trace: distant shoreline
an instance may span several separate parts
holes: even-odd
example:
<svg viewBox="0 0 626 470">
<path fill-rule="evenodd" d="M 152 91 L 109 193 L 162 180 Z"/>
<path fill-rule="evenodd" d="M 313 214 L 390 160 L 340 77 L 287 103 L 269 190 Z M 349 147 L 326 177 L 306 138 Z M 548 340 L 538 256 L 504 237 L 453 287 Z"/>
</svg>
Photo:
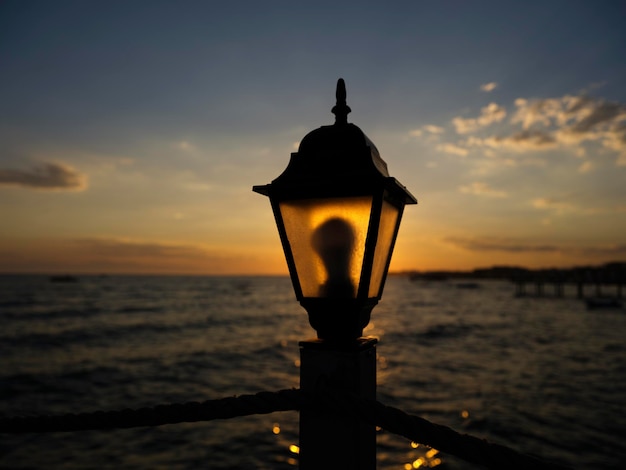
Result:
<svg viewBox="0 0 626 470">
<path fill-rule="evenodd" d="M 438 280 L 446 278 L 467 279 L 498 279 L 509 280 L 540 275 L 545 276 L 556 276 L 568 278 L 601 274 L 626 279 L 626 261 L 613 261 L 597 265 L 591 265 L 575 266 L 567 268 L 528 268 L 520 266 L 494 266 L 469 270 L 413 270 L 391 271 L 387 274 L 394 277 L 405 276 L 414 279 Z M 73 278 L 84 277 L 94 278 L 151 276 L 156 277 L 230 277 L 234 278 L 241 277 L 289 277 L 289 273 L 229 273 L 225 274 L 215 273 L 166 273 L 151 272 L 147 273 L 107 272 L 83 272 L 61 271 L 37 272 L 0 272 L 0 277 L 15 276 L 37 276 L 54 278 L 63 277 Z"/>
<path fill-rule="evenodd" d="M 574 279 L 593 277 L 599 277 L 620 280 L 626 280 L 626 261 L 615 261 L 597 265 L 576 266 L 568 268 L 538 268 L 534 269 L 515 266 L 495 266 L 470 270 L 451 270 L 405 271 L 392 273 L 388 275 L 402 275 L 407 276 L 414 280 L 444 280 L 449 278 L 462 279 L 492 279 L 511 280 L 541 277 L 551 278 Z"/>
</svg>

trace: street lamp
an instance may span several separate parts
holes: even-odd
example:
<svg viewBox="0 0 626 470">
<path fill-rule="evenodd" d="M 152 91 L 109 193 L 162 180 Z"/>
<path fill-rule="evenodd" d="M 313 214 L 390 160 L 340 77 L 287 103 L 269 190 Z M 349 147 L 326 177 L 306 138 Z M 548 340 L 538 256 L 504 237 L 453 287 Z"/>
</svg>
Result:
<svg viewBox="0 0 626 470">
<path fill-rule="evenodd" d="M 345 83 L 339 78 L 336 93 L 337 102 L 332 110 L 336 118 L 334 125 L 320 127 L 306 135 L 284 171 L 269 184 L 253 187 L 254 191 L 269 197 L 297 299 L 308 313 L 311 326 L 317 331 L 317 339 L 300 342 L 300 387 L 302 392 L 316 394 L 321 384 L 334 390 L 350 393 L 365 399 L 376 399 L 376 338 L 362 337 L 364 327 L 369 323 L 371 311 L 381 297 L 404 207 L 418 202 L 398 181 L 391 177 L 375 146 L 356 125 L 348 124 Z M 300 470 L 344 470 L 349 469 L 372 470 L 376 468 L 376 431 L 372 424 L 305 407 L 300 411 Z"/>
<path fill-rule="evenodd" d="M 376 147 L 358 127 L 346 121 L 350 110 L 346 103 L 346 91 L 343 79 L 338 79 L 336 95 L 337 102 L 332 110 L 336 118 L 335 124 L 318 128 L 304 137 L 283 173 L 267 185 L 253 186 L 254 191 L 269 197 L 297 299 L 308 313 L 311 326 L 317 331 L 318 338 L 334 342 L 343 342 L 358 339 L 369 322 L 371 311 L 381 297 L 403 211 L 405 204 L 417 204 L 415 197 L 394 178 L 389 176 L 386 163 L 382 160 Z"/>
</svg>

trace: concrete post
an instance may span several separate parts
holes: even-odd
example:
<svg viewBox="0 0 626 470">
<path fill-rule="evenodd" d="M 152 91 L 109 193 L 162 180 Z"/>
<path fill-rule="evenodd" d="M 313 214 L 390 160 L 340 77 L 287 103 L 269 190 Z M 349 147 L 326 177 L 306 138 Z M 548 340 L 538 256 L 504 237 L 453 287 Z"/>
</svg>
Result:
<svg viewBox="0 0 626 470">
<path fill-rule="evenodd" d="M 299 469 L 304 470 L 376 470 L 376 427 L 360 421 L 314 410 L 303 410 L 300 414 L 300 438 Z M 300 342 L 301 363 L 300 370 L 300 387 L 302 391 L 314 393 L 321 379 L 326 386 L 354 393 L 363 398 L 376 399 L 376 338 L 360 338 L 348 344 L 332 344 L 319 339 Z"/>
</svg>

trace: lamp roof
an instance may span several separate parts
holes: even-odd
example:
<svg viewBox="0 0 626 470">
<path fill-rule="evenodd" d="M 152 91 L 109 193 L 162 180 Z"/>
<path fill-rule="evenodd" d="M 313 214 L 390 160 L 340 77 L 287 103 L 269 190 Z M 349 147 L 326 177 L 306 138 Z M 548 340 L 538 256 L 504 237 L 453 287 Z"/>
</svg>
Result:
<svg viewBox="0 0 626 470">
<path fill-rule="evenodd" d="M 332 170 L 334 175 L 355 176 L 364 173 L 377 173 L 381 176 L 389 177 L 387 165 L 381 157 L 378 149 L 359 127 L 351 123 L 336 123 L 333 125 L 323 126 L 310 132 L 302 139 L 297 152 L 290 163 L 308 172 L 317 168 L 327 172 Z"/>
<path fill-rule="evenodd" d="M 291 159 L 286 169 L 269 185 L 253 187 L 255 191 L 266 195 L 279 193 L 305 196 L 313 188 L 323 188 L 338 195 L 363 192 L 374 187 L 385 186 L 396 194 L 408 204 L 416 203 L 416 199 L 401 185 L 393 178 L 389 176 L 387 165 L 381 157 L 377 148 L 359 127 L 347 122 L 347 114 L 351 111 L 346 102 L 345 82 L 339 78 L 337 85 L 337 103 L 332 110 L 336 117 L 336 124 L 323 126 L 308 133 L 301 141 L 297 152 L 291 154 Z"/>
</svg>

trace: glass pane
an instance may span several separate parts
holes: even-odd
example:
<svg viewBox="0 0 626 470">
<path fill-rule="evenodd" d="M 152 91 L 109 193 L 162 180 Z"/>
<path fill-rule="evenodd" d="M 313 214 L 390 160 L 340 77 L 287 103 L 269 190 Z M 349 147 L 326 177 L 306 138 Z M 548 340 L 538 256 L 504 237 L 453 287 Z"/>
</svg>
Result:
<svg viewBox="0 0 626 470">
<path fill-rule="evenodd" d="M 387 261 L 390 254 L 390 250 L 395 234 L 399 211 L 397 207 L 384 200 L 382 208 L 381 219 L 378 234 L 376 249 L 374 256 L 372 274 L 372 278 L 369 289 L 368 297 L 374 297 L 378 296 L 382 281 Z"/>
<path fill-rule="evenodd" d="M 304 297 L 355 297 L 358 290 L 372 201 L 372 197 L 360 197 L 356 198 L 326 199 L 313 199 L 281 202 L 280 207 L 286 232 L 291 248 Z"/>
</svg>

